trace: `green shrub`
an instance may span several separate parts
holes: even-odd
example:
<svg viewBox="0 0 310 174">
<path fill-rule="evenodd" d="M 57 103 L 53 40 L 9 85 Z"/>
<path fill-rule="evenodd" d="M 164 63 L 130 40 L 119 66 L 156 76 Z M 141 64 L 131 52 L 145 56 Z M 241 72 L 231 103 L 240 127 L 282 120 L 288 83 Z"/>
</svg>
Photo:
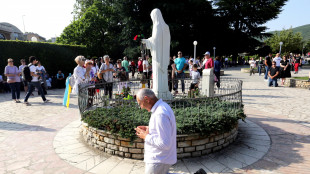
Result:
<svg viewBox="0 0 310 174">
<path fill-rule="evenodd" d="M 244 120 L 245 116 L 243 109 L 235 109 L 233 107 L 236 103 L 225 102 L 214 99 L 212 100 L 201 100 L 203 101 L 194 100 L 174 102 L 170 104 L 175 114 L 177 127 L 177 134 L 186 134 L 199 133 L 202 135 L 213 133 L 222 133 L 231 130 L 236 124 L 239 119 Z M 131 138 L 133 141 L 136 137 L 134 128 L 140 125 L 148 125 L 150 116 L 151 114 L 145 110 L 137 109 L 137 105 L 134 103 L 112 108 L 97 108 L 96 110 L 84 112 L 81 119 L 92 127 L 109 131 L 114 134 L 117 134 L 124 138 Z"/>
<path fill-rule="evenodd" d="M 310 78 L 306 76 L 302 77 L 293 77 L 294 79 L 303 80 L 308 80 Z"/>
<path fill-rule="evenodd" d="M 53 76 L 57 74 L 58 70 L 60 70 L 66 74 L 64 75 L 68 75 L 68 73 L 72 73 L 75 66 L 74 58 L 78 55 L 87 55 L 87 51 L 86 47 L 82 46 L 74 46 L 58 44 L 50 43 L 34 42 L 20 41 L 0 40 L 0 72 L 2 73 L 4 70 L 4 68 L 7 64 L 7 58 L 13 58 L 15 67 L 20 65 L 20 59 L 25 59 L 28 64 L 29 56 L 36 56 L 40 60 L 42 64 L 50 75 Z"/>
</svg>

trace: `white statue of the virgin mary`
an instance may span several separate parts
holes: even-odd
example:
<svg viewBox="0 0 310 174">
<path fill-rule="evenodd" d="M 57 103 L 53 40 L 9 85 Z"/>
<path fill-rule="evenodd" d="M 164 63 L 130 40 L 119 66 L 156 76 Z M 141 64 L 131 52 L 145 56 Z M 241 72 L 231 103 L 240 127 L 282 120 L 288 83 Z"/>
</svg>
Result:
<svg viewBox="0 0 310 174">
<path fill-rule="evenodd" d="M 152 10 L 151 14 L 151 18 L 153 22 L 152 38 L 144 39 L 141 42 L 146 44 L 147 49 L 150 49 L 152 57 L 153 84 L 153 90 L 157 97 L 166 100 L 172 99 L 172 96 L 168 89 L 168 76 L 167 69 L 169 64 L 170 48 L 170 39 L 171 41 L 169 26 L 165 22 L 163 18 L 160 10 L 156 8 L 156 9 Z"/>
</svg>

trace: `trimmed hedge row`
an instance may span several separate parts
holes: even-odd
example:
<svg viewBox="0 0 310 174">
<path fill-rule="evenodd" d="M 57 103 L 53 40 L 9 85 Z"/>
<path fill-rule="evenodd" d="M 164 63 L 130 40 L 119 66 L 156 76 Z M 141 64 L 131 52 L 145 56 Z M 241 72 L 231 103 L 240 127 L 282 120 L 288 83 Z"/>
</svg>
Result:
<svg viewBox="0 0 310 174">
<path fill-rule="evenodd" d="M 51 76 L 55 76 L 60 69 L 66 76 L 70 73 L 72 73 L 75 66 L 74 58 L 79 55 L 87 55 L 87 48 L 84 46 L 73 46 L 60 44 L 50 43 L 34 42 L 20 41 L 0 40 L 0 74 L 3 74 L 5 66 L 7 65 L 7 58 L 13 58 L 15 67 L 20 65 L 20 59 L 25 59 L 28 65 L 30 56 L 34 56 L 38 58 L 49 74 Z"/>
</svg>

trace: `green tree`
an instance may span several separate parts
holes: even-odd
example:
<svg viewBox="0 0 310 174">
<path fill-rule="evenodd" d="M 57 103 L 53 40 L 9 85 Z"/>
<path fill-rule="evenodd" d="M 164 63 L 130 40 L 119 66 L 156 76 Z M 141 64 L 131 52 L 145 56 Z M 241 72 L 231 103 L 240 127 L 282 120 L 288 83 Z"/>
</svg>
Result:
<svg viewBox="0 0 310 174">
<path fill-rule="evenodd" d="M 97 0 L 92 3 L 89 7 L 85 8 L 85 11 L 79 13 L 80 17 L 74 21 L 68 26 L 64 30 L 60 37 L 56 39 L 58 43 L 80 45 L 85 45 L 93 55 L 97 55 L 98 56 L 104 54 L 102 53 L 109 54 L 115 48 L 117 48 L 117 42 L 114 42 L 114 36 L 118 32 L 117 28 L 112 26 L 117 26 L 117 24 L 113 24 L 114 20 L 111 20 L 111 14 L 113 14 L 113 8 L 109 5 L 102 5 L 101 1 Z"/>
<path fill-rule="evenodd" d="M 297 52 L 301 52 L 302 47 L 303 43 L 301 33 L 297 32 L 298 33 L 293 33 L 292 29 L 288 29 L 288 30 L 283 29 L 283 30 L 279 32 L 275 32 L 272 36 L 265 41 L 266 44 L 270 46 L 273 52 L 279 52 L 280 47 L 279 43 L 282 42 L 283 42 L 282 49 L 281 47 L 281 52 L 286 53 Z"/>
<path fill-rule="evenodd" d="M 151 36 L 152 28 L 152 21 L 150 17 L 151 12 L 155 7 L 160 9 L 166 22 L 169 26 L 171 35 L 171 55 L 175 55 L 178 50 L 182 50 L 185 55 L 193 55 L 193 41 L 198 40 L 197 55 L 199 55 L 206 51 L 212 51 L 214 46 L 216 47 L 217 55 L 226 54 L 235 54 L 253 49 L 261 43 L 255 38 L 267 35 L 262 32 L 267 28 L 262 25 L 267 21 L 276 17 L 287 0 L 256 0 L 252 1 L 230 0 L 215 0 L 215 2 L 203 0 L 139 0 L 77 0 L 75 5 L 74 14 L 74 20 L 64 31 L 58 40 L 59 43 L 78 44 L 86 45 L 90 49 L 92 53 L 97 55 L 105 53 L 119 58 L 125 54 L 131 58 L 139 55 L 139 43 L 133 40 L 135 35 L 142 34 L 147 37 Z"/>
<path fill-rule="evenodd" d="M 233 30 L 231 39 L 229 40 L 231 47 L 231 51 L 237 53 L 237 52 L 255 50 L 253 49 L 261 44 L 256 38 L 262 38 L 271 35 L 263 32 L 267 29 L 266 28 L 265 23 L 271 19 L 275 19 L 282 10 L 281 7 L 285 5 L 286 0 L 214 0 L 214 5 L 216 8 L 216 14 L 224 18 L 224 20 L 228 23 L 230 28 Z"/>
</svg>

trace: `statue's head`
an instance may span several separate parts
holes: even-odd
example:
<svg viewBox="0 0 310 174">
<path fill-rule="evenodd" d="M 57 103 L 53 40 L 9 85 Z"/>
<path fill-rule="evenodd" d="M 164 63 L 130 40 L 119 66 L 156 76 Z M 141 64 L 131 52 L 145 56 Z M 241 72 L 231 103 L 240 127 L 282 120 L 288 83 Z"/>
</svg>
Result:
<svg viewBox="0 0 310 174">
<path fill-rule="evenodd" d="M 157 8 L 156 8 L 152 10 L 151 14 L 151 18 L 154 24 L 155 23 L 163 23 L 161 22 L 165 23 L 163 18 L 162 15 L 161 11 Z"/>
</svg>

